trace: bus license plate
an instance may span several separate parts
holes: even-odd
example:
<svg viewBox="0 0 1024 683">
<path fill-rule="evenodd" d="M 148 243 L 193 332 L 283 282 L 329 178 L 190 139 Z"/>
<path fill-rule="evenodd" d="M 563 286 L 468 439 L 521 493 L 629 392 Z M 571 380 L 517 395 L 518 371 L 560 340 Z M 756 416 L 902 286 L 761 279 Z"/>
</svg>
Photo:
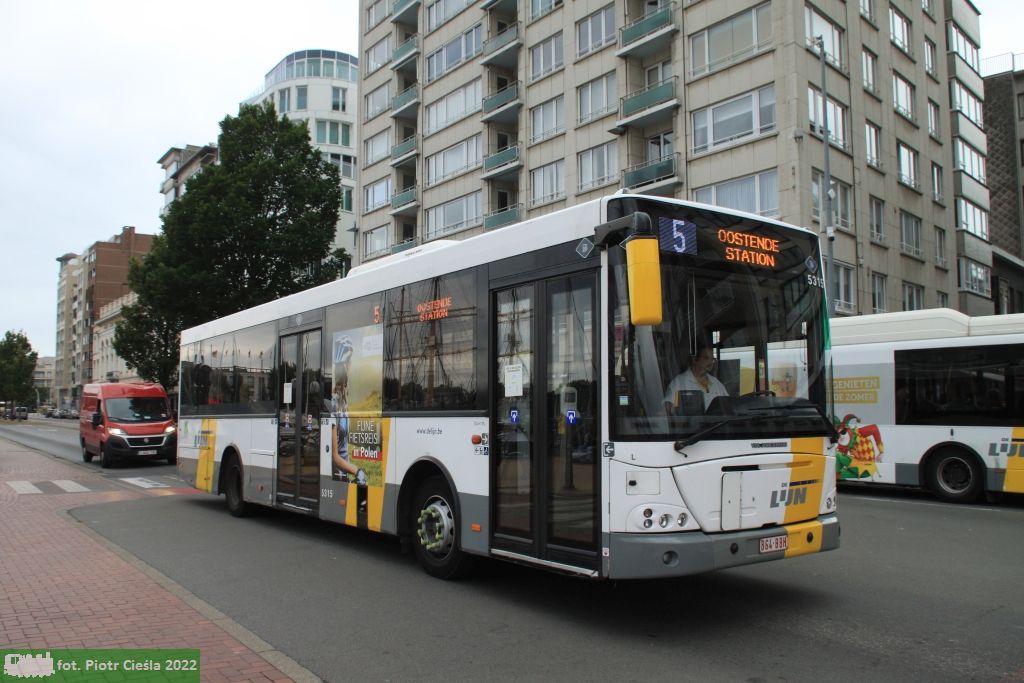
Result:
<svg viewBox="0 0 1024 683">
<path fill-rule="evenodd" d="M 788 549 L 788 535 L 781 535 L 759 539 L 759 551 L 761 554 L 773 552 L 784 551 Z"/>
<path fill-rule="evenodd" d="M 153 449 L 154 450 L 139 450 L 138 455 L 142 456 L 155 455 L 157 454 L 157 450 Z"/>
</svg>

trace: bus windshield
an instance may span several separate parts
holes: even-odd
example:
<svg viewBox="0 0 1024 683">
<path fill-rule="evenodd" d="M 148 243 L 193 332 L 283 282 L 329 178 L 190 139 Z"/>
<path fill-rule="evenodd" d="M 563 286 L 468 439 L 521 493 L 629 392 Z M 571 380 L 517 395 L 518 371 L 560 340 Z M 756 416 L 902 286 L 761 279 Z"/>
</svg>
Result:
<svg viewBox="0 0 1024 683">
<path fill-rule="evenodd" d="M 817 243 L 813 235 L 769 224 L 761 224 L 721 214 L 679 207 L 685 216 L 651 216 L 662 237 L 661 259 L 664 320 L 658 326 L 634 326 L 630 324 L 625 258 L 622 248 L 609 250 L 613 325 L 610 332 L 612 353 L 611 409 L 613 438 L 629 440 L 679 439 L 683 440 L 811 436 L 827 435 L 824 373 L 825 319 Z M 678 232 L 685 222 L 687 247 L 678 251 L 663 238 L 668 231 Z M 665 214 L 665 204 L 647 209 Z M 748 253 L 729 252 L 730 245 Z"/>
</svg>

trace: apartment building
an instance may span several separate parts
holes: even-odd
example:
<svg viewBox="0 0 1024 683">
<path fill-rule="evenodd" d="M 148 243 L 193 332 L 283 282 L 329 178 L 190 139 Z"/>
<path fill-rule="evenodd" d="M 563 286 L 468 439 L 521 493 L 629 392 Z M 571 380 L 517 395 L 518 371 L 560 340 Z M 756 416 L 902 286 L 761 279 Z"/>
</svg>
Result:
<svg viewBox="0 0 1024 683">
<path fill-rule="evenodd" d="M 165 178 L 161 184 L 160 191 L 164 196 L 164 205 L 161 211 L 161 216 L 166 212 L 170 204 L 184 194 L 187 181 L 202 170 L 206 165 L 219 163 L 219 151 L 216 145 L 208 144 L 200 146 L 188 144 L 184 147 L 170 147 L 158 161 L 165 172 Z"/>
<path fill-rule="evenodd" d="M 101 307 L 93 328 L 92 378 L 97 382 L 137 382 L 141 380 L 136 371 L 128 368 L 127 364 L 116 352 L 113 345 L 117 325 L 123 318 L 122 312 L 124 307 L 135 304 L 139 296 L 133 291 L 115 299 Z"/>
<path fill-rule="evenodd" d="M 361 143 L 358 253 L 363 262 L 438 238 L 463 238 L 623 189 L 735 207 L 823 231 L 820 202 L 826 140 L 829 147 L 837 313 L 849 314 L 949 306 L 971 314 L 991 313 L 992 250 L 988 230 L 989 195 L 984 171 L 987 146 L 982 117 L 978 11 L 969 0 L 676 0 L 483 0 L 361 0 L 360 24 L 363 65 L 358 139 Z"/>
<path fill-rule="evenodd" d="M 984 119 L 989 141 L 988 169 L 991 205 L 990 225 L 993 260 L 993 291 L 996 313 L 1024 313 L 1024 68 L 1024 54 L 1008 54 L 982 60 L 982 73 L 985 79 L 985 102 Z"/>
<path fill-rule="evenodd" d="M 60 407 L 76 407 L 83 385 L 100 379 L 93 375 L 94 327 L 101 308 L 115 299 L 129 293 L 127 278 L 129 266 L 132 259 L 142 260 L 151 248 L 155 235 L 136 233 L 134 226 L 123 226 L 121 232 L 104 241 L 95 242 L 79 255 L 69 253 L 57 258 L 61 265 L 58 280 L 57 328 L 54 389 Z"/>
<path fill-rule="evenodd" d="M 33 385 L 36 390 L 38 405 L 52 405 L 54 400 L 53 394 L 55 362 L 55 357 L 51 356 L 46 356 L 37 358 L 33 376 Z"/>
<path fill-rule="evenodd" d="M 279 114 L 307 123 L 312 145 L 322 153 L 324 159 L 338 166 L 341 175 L 342 201 L 333 249 L 345 248 L 350 255 L 355 253 L 356 216 L 353 209 L 357 174 L 356 134 L 356 117 L 359 75 L 359 59 L 349 54 L 330 50 L 303 50 L 288 55 L 266 74 L 262 91 L 246 101 L 250 104 L 271 102 Z"/>
</svg>

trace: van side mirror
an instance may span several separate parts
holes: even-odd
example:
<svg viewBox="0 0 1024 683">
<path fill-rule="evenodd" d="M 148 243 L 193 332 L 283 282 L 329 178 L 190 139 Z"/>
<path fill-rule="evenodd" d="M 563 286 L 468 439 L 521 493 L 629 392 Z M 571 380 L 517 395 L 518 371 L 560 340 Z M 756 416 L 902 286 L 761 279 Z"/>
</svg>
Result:
<svg viewBox="0 0 1024 683">
<path fill-rule="evenodd" d="M 102 424 L 103 418 L 102 414 L 98 410 L 93 413 L 92 418 L 92 426 L 95 428 Z"/>
</svg>

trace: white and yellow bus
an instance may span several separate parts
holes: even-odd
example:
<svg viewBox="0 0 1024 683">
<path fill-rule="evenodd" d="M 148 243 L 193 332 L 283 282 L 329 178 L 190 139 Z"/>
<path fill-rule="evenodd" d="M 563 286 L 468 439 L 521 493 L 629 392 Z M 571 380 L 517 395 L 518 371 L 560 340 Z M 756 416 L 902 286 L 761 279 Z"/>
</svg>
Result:
<svg viewBox="0 0 1024 683">
<path fill-rule="evenodd" d="M 827 331 L 820 252 L 815 233 L 758 216 L 675 200 L 619 193 L 461 241 L 435 241 L 359 266 L 348 277 L 186 330 L 181 337 L 178 468 L 191 485 L 226 497 L 229 512 L 241 516 L 254 503 L 395 535 L 410 543 L 426 571 L 444 579 L 464 573 L 475 556 L 498 558 L 594 578 L 671 577 L 834 549 L 839 543 L 833 439 L 825 379 Z M 714 373 L 729 393 L 706 402 L 699 391 L 667 391 L 702 343 L 713 347 L 720 362 Z"/>
<path fill-rule="evenodd" d="M 924 487 L 944 500 L 965 502 L 976 499 L 984 492 L 1024 493 L 1024 314 L 970 317 L 948 308 L 849 317 L 831 321 L 835 412 L 840 441 L 836 459 L 839 479 L 864 483 Z"/>
</svg>

